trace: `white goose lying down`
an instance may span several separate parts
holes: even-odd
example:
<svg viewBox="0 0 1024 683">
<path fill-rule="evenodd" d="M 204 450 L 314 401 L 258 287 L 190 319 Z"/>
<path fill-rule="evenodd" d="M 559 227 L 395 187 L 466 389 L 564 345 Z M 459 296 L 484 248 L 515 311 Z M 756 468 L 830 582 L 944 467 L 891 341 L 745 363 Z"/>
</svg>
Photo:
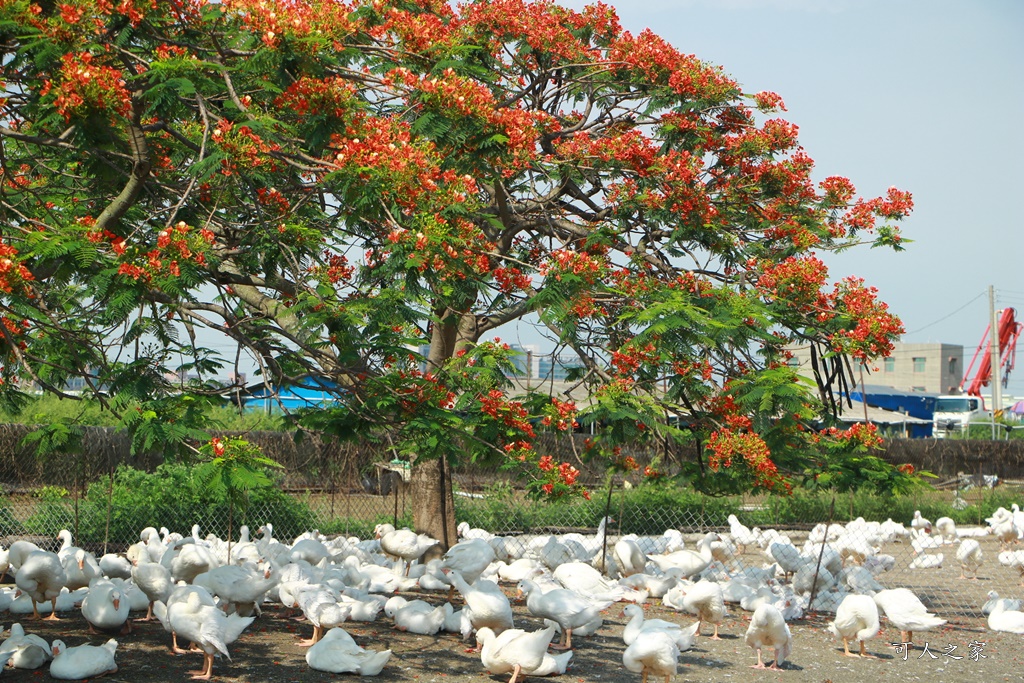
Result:
<svg viewBox="0 0 1024 683">
<path fill-rule="evenodd" d="M 111 639 L 101 646 L 82 645 L 75 647 L 68 648 L 63 641 L 58 639 L 52 642 L 53 659 L 49 672 L 52 678 L 64 680 L 80 680 L 117 672 L 117 667 L 115 663 L 115 653 L 118 644 L 116 640 Z"/>
<path fill-rule="evenodd" d="M 350 635 L 343 629 L 338 627 L 330 630 L 307 651 L 306 660 L 308 665 L 315 670 L 333 673 L 355 673 L 361 676 L 377 676 L 391 657 L 391 650 L 378 651 L 368 651 L 357 645 Z"/>
<path fill-rule="evenodd" d="M 8 662 L 15 668 L 35 670 L 40 667 L 52 658 L 51 646 L 41 637 L 35 634 L 26 634 L 20 623 L 11 624 L 9 637 L 0 644 L 0 667 L 5 666 Z"/>
</svg>

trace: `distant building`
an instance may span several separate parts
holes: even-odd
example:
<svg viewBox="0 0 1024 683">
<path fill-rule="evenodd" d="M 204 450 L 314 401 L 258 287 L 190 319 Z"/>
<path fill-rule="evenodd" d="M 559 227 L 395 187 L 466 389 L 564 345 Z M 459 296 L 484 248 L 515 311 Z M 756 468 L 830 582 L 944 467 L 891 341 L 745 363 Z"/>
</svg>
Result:
<svg viewBox="0 0 1024 683">
<path fill-rule="evenodd" d="M 880 385 L 903 391 L 936 394 L 958 393 L 964 370 L 963 345 L 936 343 L 897 343 L 891 356 L 874 362 L 866 368 L 865 383 Z M 805 346 L 791 349 L 794 354 L 791 365 L 800 368 L 803 375 L 811 376 L 810 348 Z M 859 384 L 859 376 L 853 379 Z"/>
<path fill-rule="evenodd" d="M 517 353 L 513 358 L 513 364 L 516 369 L 516 376 L 529 379 L 537 379 L 545 381 L 562 381 L 566 380 L 571 370 L 582 367 L 582 363 L 576 354 L 556 355 L 552 353 L 542 354 L 538 346 L 534 345 L 512 345 L 511 349 Z"/>
</svg>

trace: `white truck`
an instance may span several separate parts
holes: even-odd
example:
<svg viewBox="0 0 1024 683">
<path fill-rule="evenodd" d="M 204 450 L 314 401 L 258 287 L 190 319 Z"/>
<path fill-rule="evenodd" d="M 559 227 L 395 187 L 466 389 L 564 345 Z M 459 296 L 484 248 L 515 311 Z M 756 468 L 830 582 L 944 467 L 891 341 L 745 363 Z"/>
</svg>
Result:
<svg viewBox="0 0 1024 683">
<path fill-rule="evenodd" d="M 971 421 L 979 421 L 992 422 L 992 412 L 986 409 L 981 398 L 975 396 L 963 394 L 964 395 L 942 395 L 936 398 L 933 420 L 933 438 L 945 438 L 963 432 Z"/>
</svg>

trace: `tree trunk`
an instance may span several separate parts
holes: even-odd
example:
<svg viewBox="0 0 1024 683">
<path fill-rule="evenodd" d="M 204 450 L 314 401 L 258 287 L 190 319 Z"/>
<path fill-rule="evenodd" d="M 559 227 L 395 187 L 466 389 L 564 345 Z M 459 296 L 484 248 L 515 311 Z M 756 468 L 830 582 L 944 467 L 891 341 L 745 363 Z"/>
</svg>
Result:
<svg viewBox="0 0 1024 683">
<path fill-rule="evenodd" d="M 446 550 L 457 542 L 457 534 L 455 521 L 453 496 L 451 484 L 451 470 L 445 457 L 420 460 L 414 463 L 411 473 L 412 504 L 415 532 L 428 534 L 441 542 L 440 551 Z"/>
</svg>

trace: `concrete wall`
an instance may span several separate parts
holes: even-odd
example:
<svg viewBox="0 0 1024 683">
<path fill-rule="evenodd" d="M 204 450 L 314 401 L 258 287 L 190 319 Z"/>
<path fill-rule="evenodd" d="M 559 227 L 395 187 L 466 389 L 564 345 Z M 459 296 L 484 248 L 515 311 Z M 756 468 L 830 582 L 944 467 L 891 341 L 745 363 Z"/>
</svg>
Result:
<svg viewBox="0 0 1024 683">
<path fill-rule="evenodd" d="M 964 353 L 961 345 L 934 343 L 914 344 L 897 343 L 890 359 L 879 359 L 866 368 L 864 381 L 868 384 L 882 385 L 905 391 L 923 392 L 940 394 L 957 393 L 965 367 Z M 794 362 L 798 363 L 803 374 L 812 375 L 809 346 L 794 348 Z"/>
</svg>

